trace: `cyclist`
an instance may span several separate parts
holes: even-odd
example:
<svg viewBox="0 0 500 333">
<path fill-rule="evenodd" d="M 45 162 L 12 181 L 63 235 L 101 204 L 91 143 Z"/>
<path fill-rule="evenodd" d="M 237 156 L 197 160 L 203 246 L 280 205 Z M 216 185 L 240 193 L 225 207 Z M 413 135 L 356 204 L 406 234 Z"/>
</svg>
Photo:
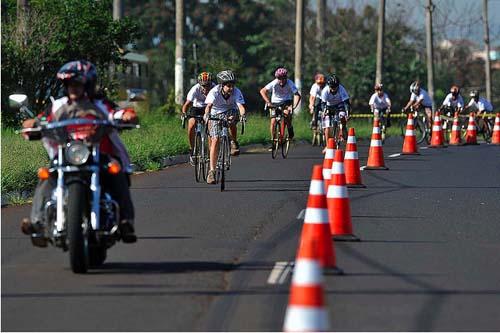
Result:
<svg viewBox="0 0 500 333">
<path fill-rule="evenodd" d="M 452 112 L 458 111 L 459 113 L 463 110 L 464 106 L 464 102 L 462 97 L 460 94 L 460 89 L 457 85 L 453 85 L 450 89 L 450 93 L 446 96 L 440 108 L 440 110 L 448 110 L 447 116 L 453 116 Z"/>
<path fill-rule="evenodd" d="M 381 117 L 385 114 L 387 114 L 387 127 L 391 126 L 390 125 L 389 115 L 391 111 L 391 102 L 387 94 L 384 92 L 382 83 L 377 83 L 374 87 L 374 92 L 370 98 L 369 103 L 370 108 L 375 117 Z"/>
<path fill-rule="evenodd" d="M 206 105 L 205 101 L 207 96 L 209 92 L 215 85 L 212 78 L 212 74 L 208 72 L 203 72 L 198 75 L 197 79 L 198 83 L 193 86 L 189 91 L 187 95 L 186 100 L 182 107 L 182 113 L 185 118 L 188 112 L 188 108 L 190 108 L 189 113 L 190 116 L 203 116 L 205 109 Z M 190 118 L 188 122 L 188 135 L 190 147 L 190 162 L 193 166 L 194 163 L 193 158 L 194 137 L 195 135 L 194 127 L 196 122 L 195 118 Z"/>
<path fill-rule="evenodd" d="M 417 109 L 422 106 L 425 110 L 428 126 L 428 128 L 431 128 L 432 120 L 432 101 L 430 97 L 427 92 L 421 88 L 421 84 L 419 80 L 412 82 L 409 89 L 411 94 L 410 98 L 407 104 L 403 109 L 404 113 L 411 107 Z"/>
<path fill-rule="evenodd" d="M 90 117 L 102 119 L 113 119 L 135 124 L 139 121 L 133 108 L 117 111 L 112 108 L 110 102 L 96 98 L 95 84 L 97 80 L 97 74 L 94 64 L 84 60 L 68 62 L 60 68 L 57 74 L 57 79 L 63 83 L 65 96 L 52 102 L 50 106 L 36 118 L 23 121 L 23 128 L 33 128 L 41 121 L 55 121 L 73 118 L 85 118 Z M 112 156 L 120 161 L 124 171 L 112 177 L 106 176 L 106 173 L 102 173 L 103 181 L 109 183 L 109 189 L 113 198 L 118 201 L 120 208 L 120 229 L 124 243 L 134 243 L 137 239 L 134 230 L 134 209 L 129 190 L 129 178 L 125 172 L 130 173 L 130 159 L 125 147 L 118 135 L 117 131 L 113 130 L 102 140 L 100 149 L 102 153 Z M 30 218 L 23 218 L 21 226 L 22 233 L 27 234 L 43 232 L 41 224 L 45 202 L 49 200 L 56 185 L 54 177 L 39 182 L 36 188 Z M 54 158 L 57 153 L 49 139 L 44 138 L 43 143 L 50 157 Z"/>
<path fill-rule="evenodd" d="M 314 76 L 315 82 L 311 87 L 310 91 L 309 104 L 309 110 L 312 115 L 311 128 L 315 129 L 317 125 L 317 120 L 319 116 L 319 113 L 321 109 L 321 92 L 324 87 L 326 83 L 325 76 L 319 73 Z"/>
<path fill-rule="evenodd" d="M 332 109 L 336 114 L 337 112 L 345 132 L 341 134 L 346 138 L 346 123 L 349 117 L 350 107 L 350 102 L 348 93 L 345 88 L 340 82 L 339 78 L 334 74 L 333 74 L 327 78 L 327 86 L 324 87 L 321 93 L 322 106 L 323 112 L 323 123 L 325 142 L 328 142 L 330 134 L 330 128 L 333 126 L 334 122 L 330 121 L 329 116 L 333 116 Z M 326 147 L 324 148 L 323 153 L 326 151 Z"/>
<path fill-rule="evenodd" d="M 483 113 L 493 113 L 493 107 L 490 101 L 480 96 L 479 92 L 476 89 L 470 92 L 471 101 L 470 99 L 469 103 L 464 107 L 464 111 L 469 108 L 473 108 L 477 110 L 476 116 L 478 129 L 484 130 L 486 125 L 483 117 Z M 486 130 L 491 130 L 490 128 Z"/>
<path fill-rule="evenodd" d="M 292 120 L 293 109 L 297 106 L 301 99 L 301 96 L 293 81 L 288 79 L 288 72 L 286 68 L 280 67 L 274 72 L 275 79 L 267 84 L 267 85 L 260 90 L 260 94 L 265 102 L 267 108 L 274 106 L 279 106 L 283 105 L 287 107 L 284 111 L 284 115 L 287 122 L 287 126 L 289 135 L 289 139 L 293 139 L 294 135 Z M 270 126 L 271 139 L 272 141 L 274 127 L 276 120 L 272 109 L 270 115 L 271 119 Z M 270 100 L 267 93 L 271 92 L 271 98 Z"/>
<path fill-rule="evenodd" d="M 230 123 L 229 131 L 233 140 L 231 143 L 231 155 L 239 153 L 239 146 L 236 137 L 237 133 L 236 124 L 239 110 L 240 117 L 244 117 L 246 112 L 244 104 L 245 102 L 241 91 L 235 86 L 236 80 L 235 74 L 230 70 L 224 70 L 217 74 L 218 85 L 214 86 L 209 92 L 205 101 L 206 105 L 204 118 L 207 123 L 209 115 L 216 118 L 221 118 L 226 115 L 234 118 Z M 209 134 L 211 138 L 210 145 L 210 169 L 207 178 L 207 184 L 215 184 L 216 165 L 219 145 L 219 138 L 221 134 L 219 130 L 219 126 L 213 122 L 208 122 Z"/>
</svg>

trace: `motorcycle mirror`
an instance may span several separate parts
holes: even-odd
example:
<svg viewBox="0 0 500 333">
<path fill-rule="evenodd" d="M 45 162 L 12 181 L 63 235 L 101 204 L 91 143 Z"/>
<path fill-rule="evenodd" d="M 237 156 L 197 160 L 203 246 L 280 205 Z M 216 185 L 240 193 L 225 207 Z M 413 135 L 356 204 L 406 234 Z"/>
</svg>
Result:
<svg viewBox="0 0 500 333">
<path fill-rule="evenodd" d="M 27 95 L 21 94 L 13 94 L 9 96 L 9 103 L 10 107 L 15 108 L 19 108 L 27 105 L 28 98 Z"/>
</svg>

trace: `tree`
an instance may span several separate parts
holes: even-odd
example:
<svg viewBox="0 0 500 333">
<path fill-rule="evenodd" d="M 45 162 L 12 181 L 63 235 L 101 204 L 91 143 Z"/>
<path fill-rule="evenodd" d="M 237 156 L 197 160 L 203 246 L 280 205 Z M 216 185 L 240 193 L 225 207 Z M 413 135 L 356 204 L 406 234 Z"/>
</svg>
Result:
<svg viewBox="0 0 500 333">
<path fill-rule="evenodd" d="M 14 15 L 4 15 L 4 11 L 11 13 L 16 4 L 12 1 L 2 2 L 2 87 L 2 110 L 7 110 L 7 96 L 14 92 L 22 92 L 28 95 L 29 100 L 35 111 L 39 111 L 47 105 L 51 95 L 56 95 L 60 90 L 55 75 L 58 69 L 66 62 L 78 59 L 85 59 L 94 63 L 98 69 L 100 80 L 98 84 L 105 86 L 111 82 L 108 69 L 111 63 L 118 64 L 122 62 L 119 46 L 132 42 L 138 36 L 138 25 L 131 19 L 112 21 L 112 0 L 95 1 L 91 0 L 37 0 L 30 1 L 30 10 L 25 18 L 26 22 L 25 29 L 19 29 Z M 13 124 L 14 118 L 7 112 L 2 112 L 2 119 L 6 125 Z"/>
</svg>

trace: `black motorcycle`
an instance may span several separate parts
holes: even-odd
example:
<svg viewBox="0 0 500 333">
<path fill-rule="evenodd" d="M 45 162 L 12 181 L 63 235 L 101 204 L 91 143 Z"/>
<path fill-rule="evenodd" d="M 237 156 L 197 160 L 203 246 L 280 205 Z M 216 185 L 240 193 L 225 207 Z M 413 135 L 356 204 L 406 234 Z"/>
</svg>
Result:
<svg viewBox="0 0 500 333">
<path fill-rule="evenodd" d="M 41 179 L 55 178 L 57 183 L 50 198 L 45 204 L 41 232 L 31 235 L 32 242 L 38 246 L 49 243 L 69 252 L 71 269 L 75 273 L 84 273 L 91 267 L 102 265 L 106 259 L 107 249 L 114 245 L 121 238 L 118 224 L 120 220 L 118 204 L 102 185 L 101 173 L 108 173 L 110 177 L 121 172 L 121 166 L 118 161 L 100 152 L 100 141 L 113 129 L 138 128 L 138 125 L 120 124 L 114 121 L 94 119 L 77 118 L 53 122 L 41 122 L 38 127 L 24 129 L 19 132 L 36 139 L 43 139 L 53 145 L 55 155 L 51 159 L 49 168 L 40 168 L 38 174 Z M 17 106 L 23 111 L 28 111 L 18 95 Z"/>
</svg>

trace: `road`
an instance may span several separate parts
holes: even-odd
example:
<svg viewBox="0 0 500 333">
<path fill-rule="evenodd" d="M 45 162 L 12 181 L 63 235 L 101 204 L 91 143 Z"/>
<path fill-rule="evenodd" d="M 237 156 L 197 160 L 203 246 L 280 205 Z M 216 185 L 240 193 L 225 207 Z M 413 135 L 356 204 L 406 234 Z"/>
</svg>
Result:
<svg viewBox="0 0 500 333">
<path fill-rule="evenodd" d="M 184 164 L 153 173 L 134 176 L 132 194 L 136 207 L 138 244 L 120 244 L 111 249 L 104 266 L 85 275 L 75 275 L 69 270 L 68 255 L 54 248 L 41 249 L 32 247 L 29 240 L 19 232 L 19 220 L 29 212 L 28 206 L 2 208 L 2 330 L 11 331 L 213 331 L 281 331 L 290 285 L 290 273 L 271 285 L 268 280 L 276 262 L 292 262 L 295 256 L 302 221 L 296 218 L 306 205 L 312 166 L 323 161 L 319 149 L 297 144 L 286 159 L 271 160 L 270 154 L 258 149 L 248 151 L 235 159 L 228 177 L 227 191 L 222 193 L 216 187 L 195 183 L 191 166 Z M 400 138 L 390 138 L 384 147 L 387 171 L 361 171 L 366 189 L 349 189 L 354 231 L 362 242 L 336 242 L 337 264 L 346 273 L 340 276 L 325 271 L 325 293 L 331 329 L 337 331 L 500 331 L 500 147 L 485 145 L 421 150 L 421 156 L 388 156 L 401 151 Z M 366 163 L 368 147 L 365 142 L 358 142 L 361 164 Z"/>
</svg>

